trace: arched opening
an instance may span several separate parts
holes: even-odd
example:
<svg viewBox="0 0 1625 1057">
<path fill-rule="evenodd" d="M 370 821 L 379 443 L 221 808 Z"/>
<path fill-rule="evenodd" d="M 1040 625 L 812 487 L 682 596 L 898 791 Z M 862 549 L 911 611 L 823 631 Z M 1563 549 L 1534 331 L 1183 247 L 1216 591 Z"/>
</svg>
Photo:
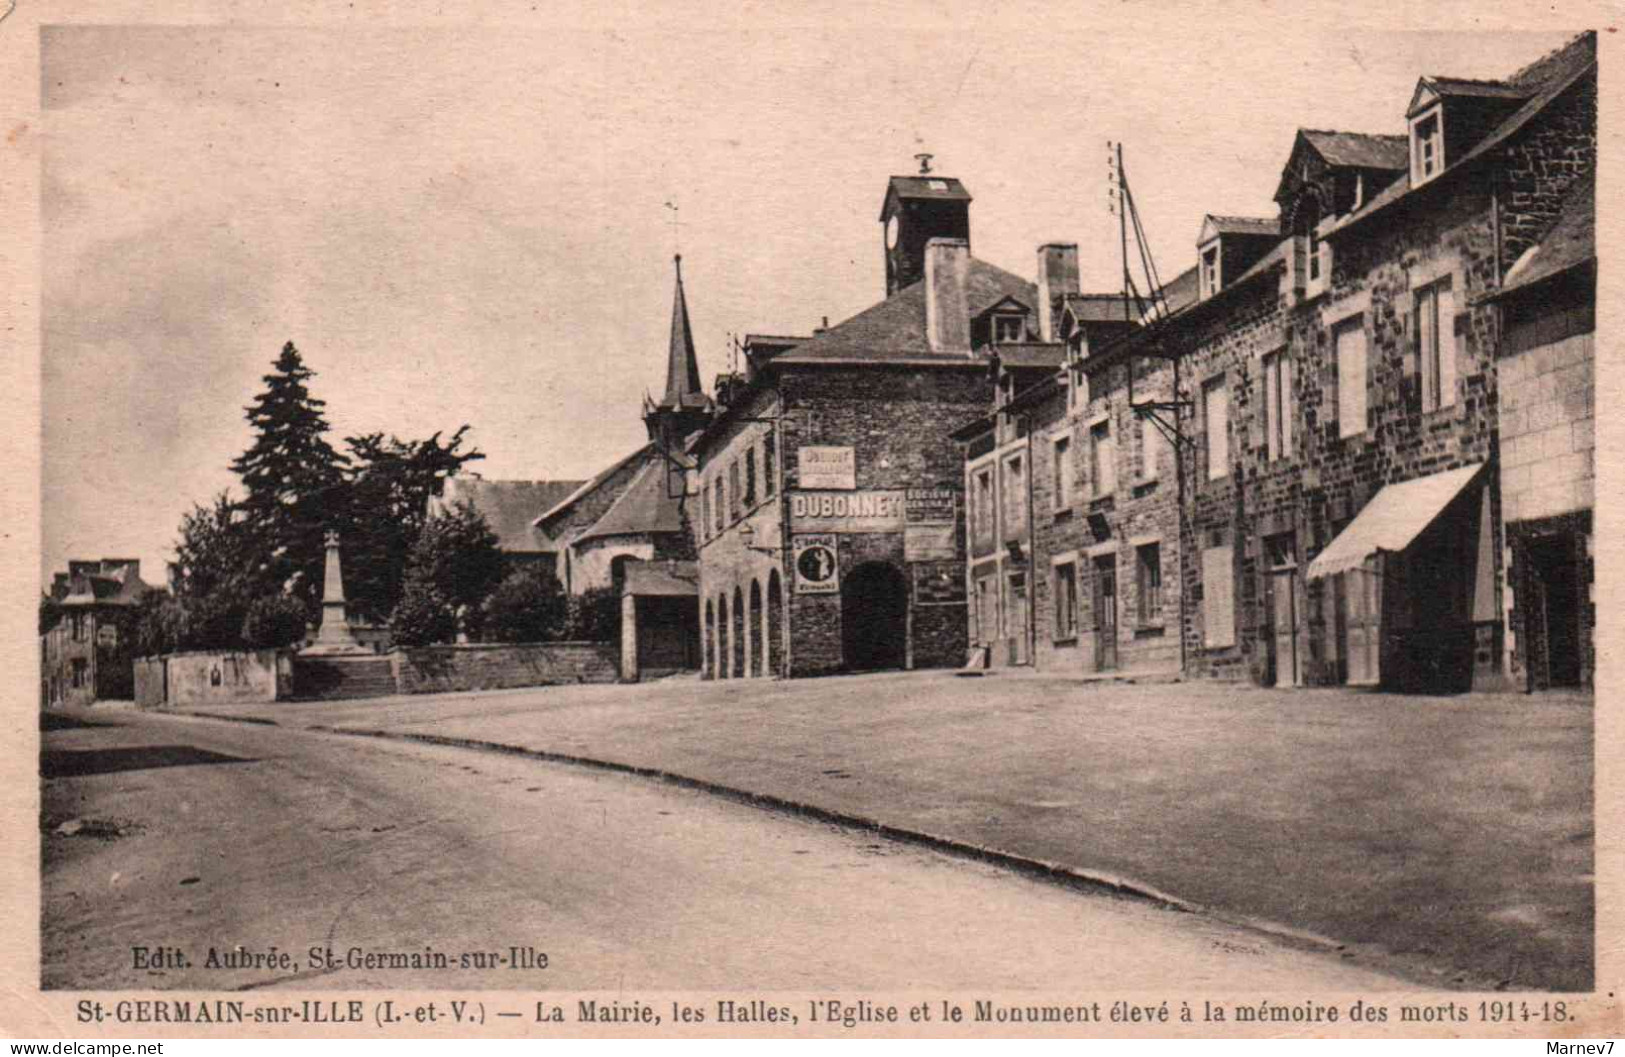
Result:
<svg viewBox="0 0 1625 1057">
<path fill-rule="evenodd" d="M 784 618 L 781 579 L 778 570 L 774 569 L 770 573 L 767 595 L 767 663 L 766 670 L 770 677 L 784 677 L 784 667 L 783 622 Z"/>
<path fill-rule="evenodd" d="M 718 618 L 717 633 L 715 642 L 716 652 L 716 678 L 721 679 L 729 678 L 728 652 L 725 641 L 728 628 L 728 606 L 726 594 L 718 596 Z"/>
<path fill-rule="evenodd" d="M 715 609 L 711 600 L 707 600 L 705 606 L 704 637 L 702 643 L 702 653 L 706 676 L 715 679 L 717 675 L 715 638 L 716 634 Z"/>
<path fill-rule="evenodd" d="M 748 650 L 750 674 L 755 677 L 761 677 L 766 671 L 766 660 L 762 651 L 763 644 L 762 611 L 762 594 L 759 581 L 753 579 L 750 586 L 748 616 Z"/>
<path fill-rule="evenodd" d="M 861 564 L 844 577 L 841 589 L 842 611 L 843 663 L 848 670 L 860 671 L 903 667 L 905 663 L 907 630 L 907 583 L 901 572 L 891 563 L 875 561 Z"/>
<path fill-rule="evenodd" d="M 742 590 L 736 586 L 733 597 L 731 634 L 732 652 L 732 677 L 743 678 L 746 672 L 746 660 L 744 618 L 744 602 Z"/>
</svg>

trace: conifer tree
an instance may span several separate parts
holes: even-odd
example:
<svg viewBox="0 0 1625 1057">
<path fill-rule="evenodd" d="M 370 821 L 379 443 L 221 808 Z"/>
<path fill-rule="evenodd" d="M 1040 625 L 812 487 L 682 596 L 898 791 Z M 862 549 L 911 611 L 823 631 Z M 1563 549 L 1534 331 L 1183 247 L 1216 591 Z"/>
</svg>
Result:
<svg viewBox="0 0 1625 1057">
<path fill-rule="evenodd" d="M 325 402 L 312 396 L 306 383 L 313 375 L 290 340 L 274 364 L 274 372 L 263 377 L 266 388 L 245 411 L 256 435 L 250 449 L 232 463 L 232 469 L 241 477 L 246 495 L 240 504 L 246 528 L 264 559 L 262 590 L 273 592 L 287 587 L 313 608 L 319 595 L 325 555 L 322 541 L 326 530 L 343 522 L 346 516 L 345 461 L 323 438 L 329 427 L 323 413 Z"/>
</svg>

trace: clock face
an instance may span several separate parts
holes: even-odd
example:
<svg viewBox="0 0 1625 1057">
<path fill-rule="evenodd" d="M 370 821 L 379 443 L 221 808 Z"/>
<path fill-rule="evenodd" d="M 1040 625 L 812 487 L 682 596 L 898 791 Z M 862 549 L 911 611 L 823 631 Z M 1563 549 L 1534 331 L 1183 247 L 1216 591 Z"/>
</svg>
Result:
<svg viewBox="0 0 1625 1057">
<path fill-rule="evenodd" d="M 894 215 L 888 220 L 885 231 L 886 246 L 889 249 L 895 248 L 897 241 L 899 226 L 898 216 Z"/>
</svg>

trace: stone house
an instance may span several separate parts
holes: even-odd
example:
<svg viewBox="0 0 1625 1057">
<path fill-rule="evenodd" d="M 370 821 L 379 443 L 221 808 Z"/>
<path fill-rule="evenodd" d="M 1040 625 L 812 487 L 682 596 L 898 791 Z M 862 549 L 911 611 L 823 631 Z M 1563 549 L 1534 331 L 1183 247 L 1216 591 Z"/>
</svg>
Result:
<svg viewBox="0 0 1625 1057">
<path fill-rule="evenodd" d="M 122 700 L 134 698 L 134 643 L 128 640 L 130 623 L 126 615 L 147 593 L 160 590 L 142 581 L 138 559 L 70 560 L 68 571 L 56 573 L 48 596 L 60 607 L 61 615 L 56 625 L 41 635 L 41 703 L 51 707 L 88 705 L 100 700 Z"/>
<path fill-rule="evenodd" d="M 970 255 L 969 194 L 957 179 L 923 173 L 890 178 L 882 206 L 887 296 L 882 302 L 806 338 L 754 338 L 747 341 L 745 374 L 730 385 L 715 420 L 687 449 L 695 464 L 704 671 L 712 678 L 818 674 L 854 670 L 956 666 L 964 662 L 967 637 L 961 452 L 944 427 L 985 411 L 991 391 L 991 349 L 1030 346 L 1038 336 L 1040 293 L 1033 284 Z"/>
<path fill-rule="evenodd" d="M 1178 357 L 1188 382 L 1181 391 L 1184 477 L 1183 646 L 1186 673 L 1276 685 L 1347 684 L 1443 692 L 1508 685 L 1522 663 L 1507 624 L 1527 615 L 1510 599 L 1504 487 L 1535 459 L 1550 459 L 1565 483 L 1518 513 L 1539 524 L 1526 538 L 1552 539 L 1526 551 L 1526 571 L 1572 633 L 1558 666 L 1564 681 L 1583 681 L 1589 616 L 1583 590 L 1588 533 L 1574 517 L 1589 506 L 1590 401 L 1587 288 L 1569 282 L 1564 298 L 1537 311 L 1506 286 L 1515 264 L 1550 232 L 1567 247 L 1561 224 L 1590 225 L 1583 206 L 1564 207 L 1591 185 L 1595 153 L 1595 38 L 1590 34 L 1501 81 L 1422 77 L 1407 113 L 1407 138 L 1303 129 L 1296 138 L 1276 194 L 1280 217 L 1244 225 L 1204 224 L 1198 261 L 1223 260 L 1211 280 L 1204 269 L 1198 302 L 1131 338 L 1113 357 Z M 1260 257 L 1256 240 L 1233 266 L 1228 253 L 1210 254 L 1238 230 L 1250 239 L 1272 222 L 1280 236 Z M 1507 368 L 1551 377 L 1539 398 L 1501 388 Z M 1558 269 L 1570 278 L 1583 261 Z"/>
</svg>

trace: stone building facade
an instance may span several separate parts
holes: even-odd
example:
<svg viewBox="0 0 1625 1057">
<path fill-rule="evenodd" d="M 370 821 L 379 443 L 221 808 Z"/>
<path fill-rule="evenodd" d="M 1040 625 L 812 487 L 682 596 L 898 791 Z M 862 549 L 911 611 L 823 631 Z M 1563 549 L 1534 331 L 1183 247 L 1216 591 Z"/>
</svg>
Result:
<svg viewBox="0 0 1625 1057">
<path fill-rule="evenodd" d="M 989 647 L 989 661 L 1092 672 L 1143 667 L 1278 686 L 1349 684 L 1428 691 L 1589 683 L 1591 666 L 1592 305 L 1589 195 L 1595 157 L 1595 38 L 1590 34 L 1499 82 L 1422 77 L 1409 106 L 1406 136 L 1301 130 L 1277 183 L 1277 217 L 1204 219 L 1194 269 L 1165 288 L 1171 303 L 1121 341 L 1077 341 L 1066 368 L 1018 393 L 1001 392 L 993 413 L 955 434 L 966 446 L 971 550 L 972 641 Z M 1145 461 L 1147 419 L 1178 425 L 1162 460 Z M 1025 620 L 1032 612 L 1026 647 L 1010 635 L 1010 614 Z M 1158 581 L 1142 558 L 1153 545 L 1162 565 Z M 1152 486 L 1139 474 L 1165 463 Z"/>
<path fill-rule="evenodd" d="M 130 639 L 132 623 L 128 615 L 147 593 L 158 589 L 142 581 L 138 559 L 71 560 L 68 571 L 54 575 L 49 596 L 59 606 L 60 620 L 41 636 L 41 701 L 46 707 L 85 706 L 100 700 L 134 700 L 134 644 Z"/>
<path fill-rule="evenodd" d="M 689 449 L 695 468 L 705 670 L 712 678 L 954 666 L 964 663 L 967 641 L 962 457 L 947 428 L 985 411 L 991 391 L 991 348 L 1029 344 L 1038 334 L 1036 286 L 970 255 L 968 193 L 956 179 L 924 173 L 889 181 L 880 217 L 886 239 L 887 299 L 807 338 L 748 340 L 747 373 L 729 387 L 727 405 Z"/>
</svg>

